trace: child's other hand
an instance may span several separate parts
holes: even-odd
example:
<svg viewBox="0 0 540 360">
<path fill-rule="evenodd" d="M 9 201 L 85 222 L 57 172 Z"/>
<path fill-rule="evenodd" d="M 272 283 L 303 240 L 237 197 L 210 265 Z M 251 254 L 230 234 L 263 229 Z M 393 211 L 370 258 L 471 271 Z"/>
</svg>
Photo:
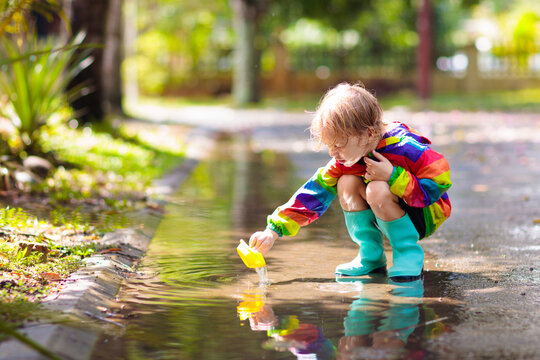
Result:
<svg viewBox="0 0 540 360">
<path fill-rule="evenodd" d="M 382 155 L 377 152 L 378 151 L 373 150 L 372 153 L 379 161 L 375 161 L 367 157 L 364 158 L 366 165 L 366 173 L 364 177 L 369 180 L 376 181 L 383 181 L 387 182 L 390 178 L 392 174 L 394 168 L 390 161 Z"/>
<path fill-rule="evenodd" d="M 273 245 L 275 241 L 279 236 L 275 231 L 268 229 L 263 231 L 259 231 L 252 234 L 250 238 L 249 245 L 256 250 L 257 250 L 263 255 L 270 250 Z"/>
</svg>

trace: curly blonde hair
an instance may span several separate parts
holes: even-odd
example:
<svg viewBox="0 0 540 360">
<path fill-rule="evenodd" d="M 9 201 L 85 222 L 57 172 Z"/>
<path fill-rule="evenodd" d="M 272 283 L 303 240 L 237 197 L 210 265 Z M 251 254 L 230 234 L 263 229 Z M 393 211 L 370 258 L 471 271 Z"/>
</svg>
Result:
<svg viewBox="0 0 540 360">
<path fill-rule="evenodd" d="M 383 121 L 383 111 L 376 98 L 370 92 L 366 90 L 363 84 L 359 83 L 352 84 L 348 83 L 342 83 L 329 90 L 322 99 L 316 111 L 310 127 L 311 134 L 318 142 L 319 147 L 323 143 L 329 146 L 333 145 L 338 141 L 343 140 L 347 141 L 351 136 L 361 136 L 367 133 L 373 136 L 378 136 L 382 133 L 384 128 Z M 333 138 L 328 138 L 328 133 L 333 134 Z"/>
</svg>

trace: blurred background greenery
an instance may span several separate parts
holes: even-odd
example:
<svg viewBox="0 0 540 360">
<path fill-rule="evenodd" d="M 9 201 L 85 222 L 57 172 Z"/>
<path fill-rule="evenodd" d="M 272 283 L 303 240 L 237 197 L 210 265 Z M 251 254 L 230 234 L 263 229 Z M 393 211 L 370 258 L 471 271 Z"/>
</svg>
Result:
<svg viewBox="0 0 540 360">
<path fill-rule="evenodd" d="M 135 112 L 136 104 L 157 104 L 161 106 L 219 105 L 313 111 L 324 91 L 342 81 L 361 82 L 379 97 L 386 110 L 398 106 L 416 110 L 471 110 L 540 111 L 540 2 L 530 0 L 262 0 L 0 0 L 0 67 L 0 112 L 10 130 L 0 130 L 0 151 L 21 156 L 44 153 L 41 141 L 42 128 L 52 123 L 90 124 Z"/>
<path fill-rule="evenodd" d="M 464 104 L 466 111 L 479 108 L 498 109 L 498 101 L 483 101 L 494 97 L 494 92 L 540 88 L 540 4 L 534 0 L 358 0 L 354 1 L 334 0 L 84 0 L 72 1 L 2 0 L 2 37 L 31 32 L 42 38 L 52 36 L 63 38 L 65 43 L 80 31 L 86 33 L 85 43 L 94 45 L 91 63 L 69 85 L 86 84 L 81 88 L 83 96 L 69 102 L 83 122 L 99 120 L 111 113 L 123 113 L 127 105 L 141 101 L 160 101 L 167 97 L 169 105 L 212 104 L 273 106 L 294 109 L 305 102 L 311 109 L 325 90 L 341 81 L 361 81 L 381 98 L 392 98 L 386 103 L 418 107 L 417 94 L 424 100 L 421 104 L 444 110 L 455 105 L 451 100 L 425 101 L 449 94 L 466 94 L 477 101 Z M 503 93 L 502 109 L 521 109 L 522 101 L 514 103 Z M 538 109 L 528 101 L 525 110 Z"/>
<path fill-rule="evenodd" d="M 127 5 L 131 21 L 132 45 L 124 63 L 124 75 L 134 92 L 145 98 L 220 98 L 242 104 L 283 97 L 296 100 L 319 96 L 327 88 L 341 81 L 361 81 L 383 98 L 398 93 L 400 99 L 413 103 L 418 85 L 420 57 L 427 57 L 429 64 L 429 91 L 426 97 L 452 93 L 474 94 L 481 107 L 496 108 L 496 103 L 484 102 L 480 93 L 540 87 L 540 6 L 537 1 L 525 0 L 506 1 L 498 0 L 448 0 L 414 1 L 410 0 L 332 1 L 254 1 L 232 0 L 195 1 L 141 0 Z M 426 54 L 420 53 L 422 8 L 428 4 L 427 26 L 429 47 Z M 248 95 L 235 96 L 235 91 L 242 86 L 234 75 L 239 72 L 248 73 L 242 76 L 247 83 L 254 76 L 256 84 Z M 253 57 L 249 64 L 234 57 L 240 52 L 245 58 Z M 251 36 L 242 33 L 246 27 Z"/>
</svg>

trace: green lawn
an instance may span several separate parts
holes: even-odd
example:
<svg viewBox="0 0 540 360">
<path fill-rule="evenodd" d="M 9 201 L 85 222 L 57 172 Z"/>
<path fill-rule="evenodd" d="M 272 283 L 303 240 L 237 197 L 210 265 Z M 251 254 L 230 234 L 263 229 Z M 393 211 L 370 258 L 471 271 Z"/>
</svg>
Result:
<svg viewBox="0 0 540 360">
<path fill-rule="evenodd" d="M 467 111 L 498 111 L 521 112 L 533 112 L 540 111 L 540 88 L 535 88 L 531 89 L 497 91 L 473 94 L 458 94 L 454 93 L 444 94 L 436 94 L 424 102 L 420 101 L 413 93 L 403 93 L 385 97 L 380 99 L 383 108 L 390 109 L 397 106 L 406 107 L 412 110 L 417 110 L 450 111 L 454 110 Z"/>
<path fill-rule="evenodd" d="M 540 111 L 540 88 L 533 88 L 529 89 L 499 91 L 471 94 L 452 93 L 444 94 L 435 94 L 429 99 L 422 101 L 411 91 L 406 91 L 378 98 L 385 111 L 397 107 L 407 108 L 412 111 L 426 110 L 439 111 L 451 111 L 455 110 L 466 111 L 498 111 L 521 112 L 533 112 Z M 258 104 L 249 105 L 249 108 L 274 109 L 293 111 L 314 111 L 323 94 L 304 94 L 300 95 L 274 96 L 266 97 Z M 203 98 L 143 97 L 140 101 L 144 104 L 162 105 L 168 107 L 201 106 L 232 106 L 232 100 L 230 96 L 216 98 Z"/>
</svg>

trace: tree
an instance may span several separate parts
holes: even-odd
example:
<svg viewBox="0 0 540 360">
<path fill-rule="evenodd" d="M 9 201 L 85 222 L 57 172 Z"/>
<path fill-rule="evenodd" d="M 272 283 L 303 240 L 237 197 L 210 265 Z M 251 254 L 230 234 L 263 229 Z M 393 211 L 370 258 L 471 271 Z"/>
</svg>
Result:
<svg viewBox="0 0 540 360">
<path fill-rule="evenodd" d="M 86 42 L 102 44 L 104 48 L 97 48 L 93 52 L 94 63 L 84 71 L 72 82 L 71 86 L 75 87 L 82 83 L 88 83 L 87 94 L 79 99 L 75 100 L 71 105 L 78 113 L 78 118 L 84 122 L 99 121 L 109 112 L 121 112 L 121 83 L 120 78 L 121 48 L 122 0 L 79 0 L 66 3 L 71 7 L 65 11 L 70 15 L 71 28 L 74 33 L 82 31 L 86 32 Z"/>
<path fill-rule="evenodd" d="M 122 114 L 122 82 L 120 69 L 123 56 L 122 8 L 123 0 L 109 0 L 108 9 L 106 16 L 104 36 L 105 45 L 103 51 L 103 67 L 101 73 L 101 77 L 103 84 L 103 90 L 102 105 L 106 113 Z"/>
<path fill-rule="evenodd" d="M 422 0 L 418 14 L 417 26 L 419 37 L 419 44 L 417 52 L 417 85 L 418 95 L 423 99 L 427 99 L 430 94 L 430 85 L 429 87 L 431 64 L 431 44 L 432 22 L 432 18 L 430 2 L 429 0 Z"/>
<path fill-rule="evenodd" d="M 233 71 L 233 97 L 238 105 L 243 105 L 249 102 L 257 102 L 260 97 L 258 82 L 260 70 L 260 56 L 263 45 L 260 43 L 271 37 L 278 39 L 280 35 L 278 29 L 284 29 L 302 17 L 315 19 L 338 30 L 342 30 L 357 23 L 361 13 L 372 10 L 374 0 L 354 0 L 350 1 L 336 0 L 276 0 L 269 2 L 262 0 L 229 0 L 233 11 L 233 22 L 236 33 L 235 56 Z M 264 38 L 260 33 L 264 29 Z"/>
<path fill-rule="evenodd" d="M 236 38 L 234 58 L 232 92 L 234 101 L 238 105 L 244 105 L 251 102 L 257 102 L 260 98 L 259 80 L 260 64 L 260 50 L 256 45 L 256 39 L 260 32 L 259 22 L 266 8 L 266 0 L 230 0 L 233 11 L 233 24 L 236 34 Z"/>
</svg>

